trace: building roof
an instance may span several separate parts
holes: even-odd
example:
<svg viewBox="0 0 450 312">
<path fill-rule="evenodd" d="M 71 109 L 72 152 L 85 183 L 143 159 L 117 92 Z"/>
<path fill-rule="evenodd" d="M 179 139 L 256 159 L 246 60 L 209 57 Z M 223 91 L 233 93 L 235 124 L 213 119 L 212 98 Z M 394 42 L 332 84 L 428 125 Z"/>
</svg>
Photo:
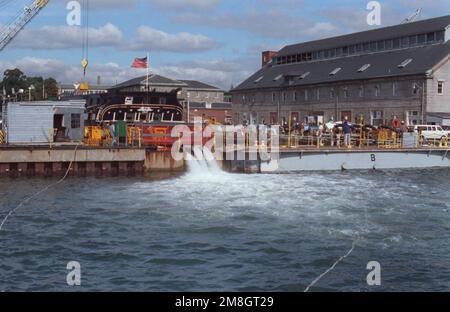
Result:
<svg viewBox="0 0 450 312">
<path fill-rule="evenodd" d="M 180 80 L 180 81 L 185 83 L 189 89 L 196 89 L 207 90 L 216 91 L 220 91 L 220 89 L 216 87 L 199 81 L 193 80 Z"/>
<path fill-rule="evenodd" d="M 435 31 L 439 29 L 443 30 L 450 25 L 450 15 L 403 24 L 386 27 L 339 36 L 335 37 L 286 46 L 278 52 L 277 56 L 281 56 L 326 49 L 366 42 L 390 39 Z"/>
<path fill-rule="evenodd" d="M 436 45 L 400 50 L 357 56 L 314 62 L 265 67 L 257 72 L 232 91 L 248 89 L 275 88 L 289 86 L 297 86 L 354 80 L 372 79 L 386 77 L 412 75 L 423 75 L 450 54 L 450 41 L 443 45 Z M 409 58 L 413 60 L 405 67 L 400 69 L 399 65 Z M 357 71 L 367 64 L 371 66 L 362 72 Z M 334 75 L 329 74 L 337 68 L 342 69 Z M 309 73 L 304 79 L 299 79 L 302 73 Z M 298 78 L 291 80 L 287 79 L 288 76 Z M 260 77 L 264 77 L 259 82 L 255 83 Z"/>
<path fill-rule="evenodd" d="M 162 76 L 156 74 L 152 74 L 149 76 L 148 83 L 150 85 L 164 85 L 176 87 L 184 87 L 185 83 Z M 140 85 L 146 85 L 147 83 L 147 76 L 141 76 L 116 85 L 110 88 L 113 89 L 123 88 L 130 87 Z"/>
<path fill-rule="evenodd" d="M 111 88 L 111 86 L 103 85 L 89 85 L 89 89 L 92 90 L 106 90 L 110 88 Z M 62 89 L 66 89 L 73 90 L 71 89 L 75 90 L 75 86 L 72 84 L 59 84 L 59 88 Z"/>
<path fill-rule="evenodd" d="M 286 64 L 276 64 L 272 63 L 262 68 L 231 91 L 249 90 L 265 88 L 280 88 L 280 87 L 309 85 L 356 80 L 363 80 L 379 78 L 412 75 L 425 75 L 444 59 L 450 55 L 450 39 L 446 42 L 441 42 L 420 46 L 374 52 L 356 55 Z M 339 47 L 358 43 L 404 36 L 411 34 L 421 34 L 430 31 L 444 30 L 450 23 L 450 16 L 445 16 L 428 20 L 394 26 L 337 37 L 288 46 L 282 49 L 277 56 L 294 54 L 309 51 Z M 403 62 L 406 66 L 399 66 Z"/>
<path fill-rule="evenodd" d="M 149 78 L 148 82 L 150 86 L 155 85 L 161 86 L 161 85 L 165 86 L 178 87 L 185 88 L 193 90 L 203 90 L 220 91 L 220 89 L 218 88 L 202 82 L 194 80 L 178 80 L 172 79 L 156 74 L 151 74 Z M 114 86 L 110 89 L 117 89 L 135 86 L 140 85 L 147 85 L 147 76 L 142 76 L 124 82 Z"/>
</svg>

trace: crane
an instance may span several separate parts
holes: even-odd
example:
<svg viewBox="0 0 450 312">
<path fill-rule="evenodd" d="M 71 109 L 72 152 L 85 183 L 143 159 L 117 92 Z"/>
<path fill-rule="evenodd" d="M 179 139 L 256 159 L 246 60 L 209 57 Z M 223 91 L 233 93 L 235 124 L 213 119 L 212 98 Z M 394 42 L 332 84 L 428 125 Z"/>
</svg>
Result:
<svg viewBox="0 0 450 312">
<path fill-rule="evenodd" d="M 418 8 L 420 9 L 417 9 L 415 13 L 414 13 L 410 16 L 402 21 L 400 24 L 404 24 L 413 22 L 420 18 L 422 12 L 422 8 Z"/>
<path fill-rule="evenodd" d="M 33 0 L 30 5 L 25 7 L 23 11 L 11 24 L 7 26 L 1 31 L 0 36 L 0 51 L 2 51 L 17 35 L 48 3 L 51 0 Z"/>
</svg>

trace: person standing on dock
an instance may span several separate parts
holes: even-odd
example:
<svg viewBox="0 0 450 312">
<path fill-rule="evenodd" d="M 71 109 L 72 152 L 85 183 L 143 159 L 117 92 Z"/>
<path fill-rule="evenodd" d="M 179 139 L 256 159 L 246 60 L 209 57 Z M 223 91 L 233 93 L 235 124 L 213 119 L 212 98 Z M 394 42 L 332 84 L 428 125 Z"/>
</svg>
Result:
<svg viewBox="0 0 450 312">
<path fill-rule="evenodd" d="M 115 129 L 114 123 L 112 122 L 110 122 L 109 125 L 109 130 L 111 138 L 111 146 L 113 146 L 114 147 L 116 142 Z"/>
<path fill-rule="evenodd" d="M 350 147 L 351 145 L 351 126 L 348 121 L 348 117 L 346 116 L 343 124 L 344 140 L 344 144 L 346 147 Z"/>
</svg>

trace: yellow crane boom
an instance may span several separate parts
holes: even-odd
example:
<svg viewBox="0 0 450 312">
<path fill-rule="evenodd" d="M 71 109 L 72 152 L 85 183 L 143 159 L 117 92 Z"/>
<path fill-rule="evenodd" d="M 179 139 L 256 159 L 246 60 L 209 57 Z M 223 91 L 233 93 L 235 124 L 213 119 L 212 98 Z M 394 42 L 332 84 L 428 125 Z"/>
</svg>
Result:
<svg viewBox="0 0 450 312">
<path fill-rule="evenodd" d="M 29 6 L 25 7 L 22 14 L 18 16 L 16 20 L 15 20 L 3 30 L 0 34 L 0 51 L 2 51 L 17 35 L 43 8 L 47 5 L 50 0 L 34 0 Z"/>
</svg>

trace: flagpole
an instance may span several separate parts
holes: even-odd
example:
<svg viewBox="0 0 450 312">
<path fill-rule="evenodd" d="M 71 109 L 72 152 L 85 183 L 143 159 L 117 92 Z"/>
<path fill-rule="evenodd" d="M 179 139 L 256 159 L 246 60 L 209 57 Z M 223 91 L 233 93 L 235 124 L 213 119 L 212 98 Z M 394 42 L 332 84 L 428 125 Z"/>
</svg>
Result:
<svg viewBox="0 0 450 312">
<path fill-rule="evenodd" d="M 149 54 L 147 51 L 147 66 L 146 70 L 147 70 L 146 80 L 146 84 L 147 100 L 147 104 L 151 104 L 149 102 Z"/>
</svg>

